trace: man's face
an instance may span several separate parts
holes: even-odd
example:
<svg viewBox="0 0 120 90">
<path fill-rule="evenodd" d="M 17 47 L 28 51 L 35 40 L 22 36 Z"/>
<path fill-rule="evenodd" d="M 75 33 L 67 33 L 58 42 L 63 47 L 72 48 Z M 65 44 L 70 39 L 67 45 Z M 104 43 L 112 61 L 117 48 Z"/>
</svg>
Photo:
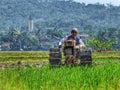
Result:
<svg viewBox="0 0 120 90">
<path fill-rule="evenodd" d="M 73 37 L 76 37 L 77 36 L 77 32 L 73 31 L 72 34 Z"/>
</svg>

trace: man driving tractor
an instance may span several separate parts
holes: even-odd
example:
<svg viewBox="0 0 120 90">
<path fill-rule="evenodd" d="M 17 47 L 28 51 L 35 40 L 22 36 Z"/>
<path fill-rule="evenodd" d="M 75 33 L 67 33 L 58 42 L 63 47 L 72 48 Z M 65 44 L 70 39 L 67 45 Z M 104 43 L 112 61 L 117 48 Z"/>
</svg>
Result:
<svg viewBox="0 0 120 90">
<path fill-rule="evenodd" d="M 74 61 L 71 62 L 77 62 L 79 57 L 79 53 L 77 51 L 77 49 L 80 50 L 80 47 L 82 49 L 82 48 L 86 48 L 85 44 L 83 43 L 83 41 L 81 40 L 81 38 L 79 38 L 79 36 L 77 35 L 78 34 L 78 29 L 76 27 L 72 28 L 72 30 L 71 30 L 71 35 L 67 36 L 64 38 L 59 42 L 59 48 L 62 48 L 62 45 L 64 48 L 63 49 L 64 54 L 66 56 L 66 58 L 74 58 Z M 66 46 L 66 43 L 68 44 L 68 43 L 73 43 L 74 45 L 72 47 L 74 47 L 72 48 L 70 46 Z M 68 54 L 68 52 L 70 52 L 69 50 L 66 49 L 71 48 L 72 51 L 71 54 Z M 68 61 L 69 59 L 66 59 L 66 61 L 65 62 Z M 76 51 L 73 50 L 75 49 Z M 66 47 L 68 47 L 66 48 Z M 75 48 L 73 49 L 73 48 Z M 76 53 L 75 52 L 76 52 Z"/>
<path fill-rule="evenodd" d="M 77 32 L 78 34 L 78 30 L 75 26 L 71 31 L 71 35 L 67 36 L 60 41 L 59 43 L 59 47 L 62 47 L 63 43 L 64 45 L 65 40 L 74 40 L 76 44 L 76 46 L 85 47 L 83 48 L 87 47 L 85 45 L 81 39 L 81 38 L 78 37 Z"/>
</svg>

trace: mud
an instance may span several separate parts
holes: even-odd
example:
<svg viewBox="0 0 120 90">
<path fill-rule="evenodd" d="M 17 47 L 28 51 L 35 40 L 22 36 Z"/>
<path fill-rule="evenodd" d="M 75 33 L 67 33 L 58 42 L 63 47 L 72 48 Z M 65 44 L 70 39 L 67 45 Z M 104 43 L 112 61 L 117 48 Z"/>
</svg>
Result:
<svg viewBox="0 0 120 90">
<path fill-rule="evenodd" d="M 32 60 L 34 61 L 30 60 L 32 61 L 28 60 L 30 61 L 18 61 L 4 62 L 0 62 L 0 69 L 12 68 L 19 67 L 28 67 L 33 68 L 31 67 L 40 68 L 41 67 L 49 64 L 49 61 L 45 60 Z M 100 66 L 98 65 L 102 66 L 100 65 L 111 64 L 120 64 L 120 61 L 113 61 L 115 62 L 109 61 L 111 62 L 92 62 L 92 66 Z"/>
<path fill-rule="evenodd" d="M 48 61 L 34 60 L 36 61 L 17 61 L 13 62 L 15 61 L 7 62 L 0 62 L 0 68 L 2 69 L 9 68 L 13 68 L 18 66 L 21 67 L 34 67 L 38 68 L 43 66 L 48 65 Z"/>
</svg>

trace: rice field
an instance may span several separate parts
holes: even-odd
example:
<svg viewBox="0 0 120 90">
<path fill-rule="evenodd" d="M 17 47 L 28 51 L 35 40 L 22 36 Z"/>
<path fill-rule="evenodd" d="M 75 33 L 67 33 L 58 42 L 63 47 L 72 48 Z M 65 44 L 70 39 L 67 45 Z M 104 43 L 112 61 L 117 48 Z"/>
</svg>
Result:
<svg viewBox="0 0 120 90">
<path fill-rule="evenodd" d="M 0 52 L 0 61 L 4 61 L 2 62 L 7 61 L 19 61 L 26 60 L 24 61 L 28 60 L 26 61 L 33 60 L 48 60 L 49 56 L 49 53 L 47 52 L 42 52 L 38 51 L 40 52 L 35 51 L 37 52 L 32 51 L 26 52 L 17 52 L 8 51 L 4 52 Z"/>
<path fill-rule="evenodd" d="M 0 55 L 0 61 L 4 62 L 5 60 L 5 62 L 8 61 L 22 61 L 37 60 L 48 60 L 49 58 L 49 52 L 45 51 L 47 52 L 43 51 L 45 52 L 41 51 L 39 51 L 33 52 L 35 51 L 21 52 L 14 52 L 10 51 L 2 52 L 1 50 Z M 93 59 L 95 60 L 99 60 L 99 61 L 103 59 L 120 59 L 120 52 L 101 52 L 103 53 L 94 52 L 92 55 Z M 64 60 L 64 57 L 63 58 Z"/>
<path fill-rule="evenodd" d="M 120 90 L 120 60 L 119 55 L 120 57 L 120 52 L 104 52 L 100 53 L 94 52 L 93 55 L 93 62 L 101 62 L 101 64 L 97 64 L 90 66 L 84 66 L 86 67 L 80 66 L 73 67 L 69 66 L 67 68 L 67 66 L 59 68 L 50 69 L 49 66 L 50 65 L 39 67 L 41 68 L 29 67 L 21 67 L 17 66 L 13 68 L 0 69 L 0 90 Z M 0 62 L 12 61 L 16 61 L 23 60 L 23 61 L 28 60 L 26 61 L 32 60 L 48 60 L 48 52 L 0 52 Z M 19 58 L 22 57 L 24 58 Z"/>
</svg>

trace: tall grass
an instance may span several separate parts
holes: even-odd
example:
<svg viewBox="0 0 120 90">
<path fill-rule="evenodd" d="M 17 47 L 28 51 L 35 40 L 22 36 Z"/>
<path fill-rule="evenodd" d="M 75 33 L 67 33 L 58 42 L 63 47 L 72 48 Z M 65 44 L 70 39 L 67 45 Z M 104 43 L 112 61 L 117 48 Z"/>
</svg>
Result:
<svg viewBox="0 0 120 90">
<path fill-rule="evenodd" d="M 3 69 L 5 70 L 0 69 L 0 90 L 119 90 L 120 88 L 120 64 L 118 63 L 107 63 L 110 62 L 120 62 L 118 56 L 119 58 L 120 52 L 111 52 L 95 53 L 97 52 L 93 53 L 93 62 L 105 62 L 105 64 L 98 65 L 94 65 L 90 67 L 86 66 L 87 67 L 76 66 L 78 67 L 65 67 L 50 69 L 49 66 L 45 66 L 40 68 L 32 68 L 26 67 L 22 68 L 22 67 L 9 68 Z M 40 59 L 41 55 L 42 57 L 46 56 L 49 57 L 48 52 L 0 52 L 0 57 L 1 55 L 0 61 L 9 61 L 28 60 L 43 60 L 45 59 L 43 58 Z M 110 58 L 110 56 L 114 56 L 114 58 Z M 104 58 L 100 58 L 101 56 L 106 57 Z M 44 60 L 48 60 L 48 58 L 47 58 Z"/>
<path fill-rule="evenodd" d="M 6 69 L 4 70 L 0 70 L 0 90 L 119 90 L 120 86 L 120 64 L 107 64 L 105 65 L 89 67 L 79 67 L 81 66 L 75 67 L 66 67 L 51 69 L 47 66 L 40 68 L 18 68 L 20 67 Z"/>
</svg>

